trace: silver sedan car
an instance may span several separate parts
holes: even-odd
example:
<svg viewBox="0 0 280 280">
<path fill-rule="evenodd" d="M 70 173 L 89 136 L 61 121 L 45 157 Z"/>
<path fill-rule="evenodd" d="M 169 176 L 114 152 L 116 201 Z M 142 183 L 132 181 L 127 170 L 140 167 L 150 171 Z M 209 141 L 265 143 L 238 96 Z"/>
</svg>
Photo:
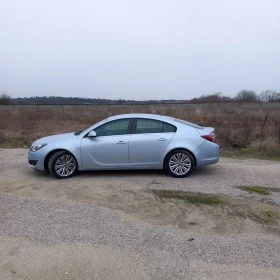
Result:
<svg viewBox="0 0 280 280">
<path fill-rule="evenodd" d="M 214 128 L 208 127 L 204 127 L 182 120 L 171 117 L 151 114 L 125 114 L 110 117 L 94 125 L 83 131 L 56 135 L 46 137 L 36 140 L 29 149 L 28 158 L 29 165 L 37 170 L 49 171 L 50 174 L 59 179 L 68 178 L 74 175 L 77 171 L 94 170 L 146 169 L 164 169 L 166 172 L 175 177 L 184 177 L 190 174 L 194 168 L 207 165 L 213 164 L 218 162 L 220 149 L 215 140 Z"/>
</svg>

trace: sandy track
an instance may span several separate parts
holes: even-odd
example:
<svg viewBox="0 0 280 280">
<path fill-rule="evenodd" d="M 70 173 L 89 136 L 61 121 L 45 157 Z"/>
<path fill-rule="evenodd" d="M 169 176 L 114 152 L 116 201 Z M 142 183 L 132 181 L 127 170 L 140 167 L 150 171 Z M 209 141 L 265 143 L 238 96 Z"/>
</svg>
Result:
<svg viewBox="0 0 280 280">
<path fill-rule="evenodd" d="M 161 172 L 148 171 L 142 172 L 92 172 L 82 173 L 68 180 L 56 180 L 46 174 L 30 170 L 27 165 L 27 151 L 22 149 L 1 149 L 0 154 L 0 279 L 231 279 L 279 279 L 280 267 L 280 246 L 279 235 L 262 224 L 251 219 L 222 213 L 207 207 L 186 206 L 181 203 L 159 201 L 151 192 L 152 189 L 169 189 L 226 195 L 238 200 L 246 200 L 258 203 L 264 198 L 256 194 L 249 194 L 236 188 L 237 185 L 247 185 L 280 188 L 280 163 L 271 161 L 222 159 L 219 164 L 196 170 L 190 177 L 183 179 L 175 179 L 167 176 Z M 278 208 L 280 204 L 280 192 L 274 192 L 265 199 L 265 203 L 272 204 Z"/>
</svg>

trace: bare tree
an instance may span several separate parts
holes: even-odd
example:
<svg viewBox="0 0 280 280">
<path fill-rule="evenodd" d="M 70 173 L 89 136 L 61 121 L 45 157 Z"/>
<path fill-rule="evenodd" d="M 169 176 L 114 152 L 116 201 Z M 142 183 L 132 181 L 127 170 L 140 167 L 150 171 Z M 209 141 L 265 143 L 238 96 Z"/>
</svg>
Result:
<svg viewBox="0 0 280 280">
<path fill-rule="evenodd" d="M 237 94 L 235 98 L 237 101 L 244 102 L 254 102 L 259 100 L 258 95 L 254 92 L 256 91 L 251 90 L 248 90 L 244 89 L 245 90 L 242 90 Z"/>
<path fill-rule="evenodd" d="M 227 96 L 223 96 L 223 94 L 222 92 L 219 92 L 215 93 L 207 95 L 203 95 L 197 98 L 194 98 L 190 100 L 190 102 L 203 103 L 216 103 L 227 102 L 231 102 L 232 100 L 231 98 Z"/>
<path fill-rule="evenodd" d="M 272 90 L 264 90 L 266 91 L 262 91 L 260 95 L 260 100 L 264 102 L 279 101 L 280 101 L 280 93 L 277 92 Z"/>
<path fill-rule="evenodd" d="M 12 96 L 10 96 L 4 92 L 4 94 L 3 92 L 0 96 L 0 104 L 4 104 L 4 105 L 8 104 L 12 104 L 13 103 L 11 97 Z"/>
</svg>

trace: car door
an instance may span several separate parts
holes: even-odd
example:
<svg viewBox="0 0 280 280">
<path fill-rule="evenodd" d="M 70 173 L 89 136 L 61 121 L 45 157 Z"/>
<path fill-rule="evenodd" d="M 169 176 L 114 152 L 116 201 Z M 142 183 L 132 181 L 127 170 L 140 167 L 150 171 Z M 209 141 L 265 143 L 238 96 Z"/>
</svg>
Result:
<svg viewBox="0 0 280 280">
<path fill-rule="evenodd" d="M 129 145 L 129 150 L 130 166 L 146 166 L 153 165 L 158 162 L 159 158 L 163 153 L 172 139 L 176 131 L 176 127 L 170 124 L 160 121 L 152 119 L 139 119 L 134 119 L 134 134 L 131 135 Z"/>
<path fill-rule="evenodd" d="M 94 130 L 96 133 L 96 137 L 89 137 L 86 135 L 83 139 L 81 145 L 81 155 L 83 167 L 84 170 L 105 169 L 109 169 L 120 168 L 129 166 L 128 145 L 130 140 L 129 127 L 130 119 L 121 119 L 117 120 L 111 121 L 100 126 Z"/>
</svg>

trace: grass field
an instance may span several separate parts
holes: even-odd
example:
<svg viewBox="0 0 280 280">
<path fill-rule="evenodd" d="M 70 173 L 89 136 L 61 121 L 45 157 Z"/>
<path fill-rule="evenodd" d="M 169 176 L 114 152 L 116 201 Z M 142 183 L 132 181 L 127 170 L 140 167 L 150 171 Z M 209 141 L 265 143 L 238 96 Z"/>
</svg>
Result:
<svg viewBox="0 0 280 280">
<path fill-rule="evenodd" d="M 215 128 L 218 143 L 221 147 L 224 155 L 243 157 L 250 157 L 280 159 L 280 111 L 274 111 L 262 113 L 259 110 L 253 111 L 234 112 L 230 111 L 218 112 L 214 110 L 211 112 L 198 112 L 183 110 L 167 109 L 164 114 L 183 119 L 205 126 L 211 126 Z M 35 110 L 18 111 L 0 110 L 0 147 L 20 147 L 29 146 L 36 139 L 45 136 L 53 134 L 82 130 L 88 127 L 109 115 L 113 115 L 120 112 L 111 111 L 108 113 L 99 111 L 95 113 L 81 110 L 77 113 L 74 109 L 69 111 L 63 112 L 46 110 L 42 107 Z"/>
</svg>

